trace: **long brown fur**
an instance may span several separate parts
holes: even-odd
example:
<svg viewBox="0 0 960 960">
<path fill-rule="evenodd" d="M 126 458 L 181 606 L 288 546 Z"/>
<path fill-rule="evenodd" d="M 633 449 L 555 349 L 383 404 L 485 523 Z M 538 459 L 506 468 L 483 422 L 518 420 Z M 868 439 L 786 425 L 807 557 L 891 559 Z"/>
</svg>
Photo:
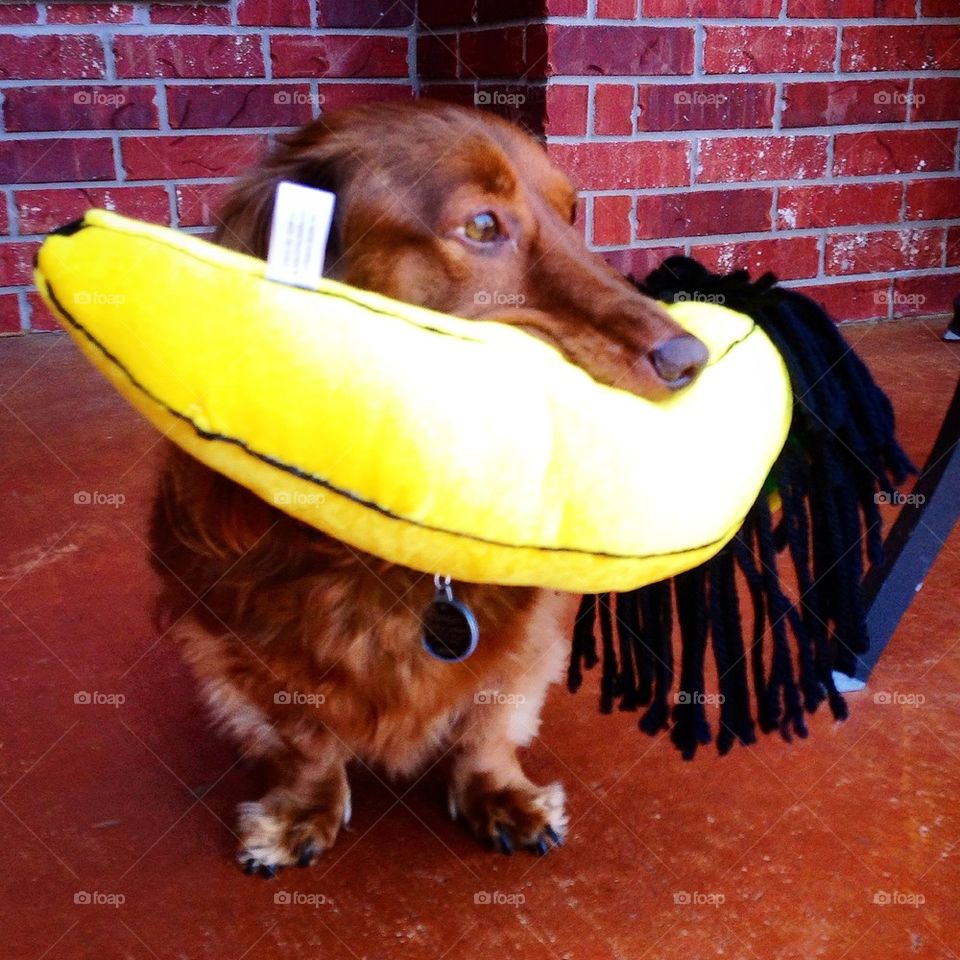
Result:
<svg viewBox="0 0 960 960">
<path fill-rule="evenodd" d="M 542 850 L 563 837 L 566 825 L 561 786 L 538 787 L 527 779 L 515 754 L 534 735 L 547 688 L 561 673 L 568 644 L 558 625 L 570 598 L 534 589 L 455 584 L 456 593 L 478 616 L 481 640 L 475 655 L 460 664 L 441 663 L 421 649 L 419 616 L 434 595 L 431 577 L 365 555 L 304 526 L 174 448 L 161 477 L 152 526 L 154 561 L 172 596 L 190 594 L 192 607 L 172 628 L 218 720 L 272 771 L 271 788 L 259 802 L 240 805 L 240 862 L 269 875 L 283 865 L 309 863 L 333 843 L 350 810 L 346 765 L 354 757 L 394 774 L 408 774 L 442 751 L 450 753 L 450 807 L 484 840 Z M 227 246 L 265 257 L 274 189 L 283 178 L 335 191 L 337 211 L 326 273 L 348 283 L 462 316 L 511 322 L 547 339 L 599 380 L 655 397 L 667 391 L 649 359 L 650 350 L 682 333 L 656 304 L 640 295 L 585 247 L 574 223 L 575 195 L 567 179 L 549 163 L 541 146 L 508 123 L 484 114 L 440 104 L 362 107 L 316 123 L 282 140 L 276 152 L 235 186 L 223 210 L 216 239 Z M 492 210 L 511 238 L 493 251 L 467 242 L 460 231 L 466 219 Z"/>
</svg>

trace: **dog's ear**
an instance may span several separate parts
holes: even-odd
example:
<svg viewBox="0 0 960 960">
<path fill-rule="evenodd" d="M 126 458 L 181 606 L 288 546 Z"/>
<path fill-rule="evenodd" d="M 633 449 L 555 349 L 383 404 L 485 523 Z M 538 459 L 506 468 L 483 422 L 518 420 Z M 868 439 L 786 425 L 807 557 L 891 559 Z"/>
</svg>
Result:
<svg viewBox="0 0 960 960">
<path fill-rule="evenodd" d="M 264 259 L 267 255 L 276 190 L 279 183 L 285 180 L 332 192 L 338 197 L 327 247 L 326 263 L 335 265 L 341 254 L 340 208 L 347 167 L 346 151 L 339 140 L 318 121 L 300 131 L 279 139 L 276 149 L 264 162 L 237 181 L 228 194 L 217 218 L 214 241 L 220 245 Z"/>
</svg>

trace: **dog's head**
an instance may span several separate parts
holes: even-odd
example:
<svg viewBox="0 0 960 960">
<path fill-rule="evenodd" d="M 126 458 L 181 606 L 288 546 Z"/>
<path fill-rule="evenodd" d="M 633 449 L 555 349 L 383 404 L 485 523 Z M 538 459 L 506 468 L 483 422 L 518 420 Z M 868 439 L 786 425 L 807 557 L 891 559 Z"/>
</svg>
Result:
<svg viewBox="0 0 960 960">
<path fill-rule="evenodd" d="M 398 299 L 469 318 L 498 320 L 520 326 L 550 342 L 597 379 L 656 399 L 688 384 L 708 359 L 705 347 L 675 324 L 658 304 L 640 294 L 586 245 L 575 225 L 576 195 L 567 178 L 551 164 L 540 144 L 514 126 L 488 113 L 422 100 L 408 105 L 371 105 L 332 115 L 282 139 L 274 154 L 237 184 L 227 201 L 217 234 L 220 243 L 265 258 L 275 186 L 284 179 L 329 190 L 337 194 L 337 210 L 326 262 L 327 276 Z"/>
</svg>

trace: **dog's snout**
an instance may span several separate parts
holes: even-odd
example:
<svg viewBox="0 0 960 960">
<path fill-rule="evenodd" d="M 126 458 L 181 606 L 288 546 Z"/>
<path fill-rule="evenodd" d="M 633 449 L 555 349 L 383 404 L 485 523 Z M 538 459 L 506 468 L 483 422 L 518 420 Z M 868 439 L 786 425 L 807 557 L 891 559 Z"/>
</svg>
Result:
<svg viewBox="0 0 960 960">
<path fill-rule="evenodd" d="M 687 334 L 672 337 L 655 347 L 649 354 L 649 358 L 658 375 L 665 385 L 672 390 L 679 390 L 692 382 L 706 365 L 709 355 L 706 347 L 697 337 Z"/>
</svg>

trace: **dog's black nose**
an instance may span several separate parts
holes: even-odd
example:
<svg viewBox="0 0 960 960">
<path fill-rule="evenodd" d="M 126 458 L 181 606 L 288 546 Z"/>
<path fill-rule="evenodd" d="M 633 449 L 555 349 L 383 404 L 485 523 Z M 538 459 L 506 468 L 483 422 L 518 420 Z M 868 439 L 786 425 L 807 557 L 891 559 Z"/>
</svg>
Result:
<svg viewBox="0 0 960 960">
<path fill-rule="evenodd" d="M 654 348 L 649 354 L 649 358 L 657 373 L 666 386 L 674 391 L 680 389 L 691 383 L 705 366 L 709 357 L 707 347 L 694 336 L 688 334 L 673 337 Z"/>
</svg>

